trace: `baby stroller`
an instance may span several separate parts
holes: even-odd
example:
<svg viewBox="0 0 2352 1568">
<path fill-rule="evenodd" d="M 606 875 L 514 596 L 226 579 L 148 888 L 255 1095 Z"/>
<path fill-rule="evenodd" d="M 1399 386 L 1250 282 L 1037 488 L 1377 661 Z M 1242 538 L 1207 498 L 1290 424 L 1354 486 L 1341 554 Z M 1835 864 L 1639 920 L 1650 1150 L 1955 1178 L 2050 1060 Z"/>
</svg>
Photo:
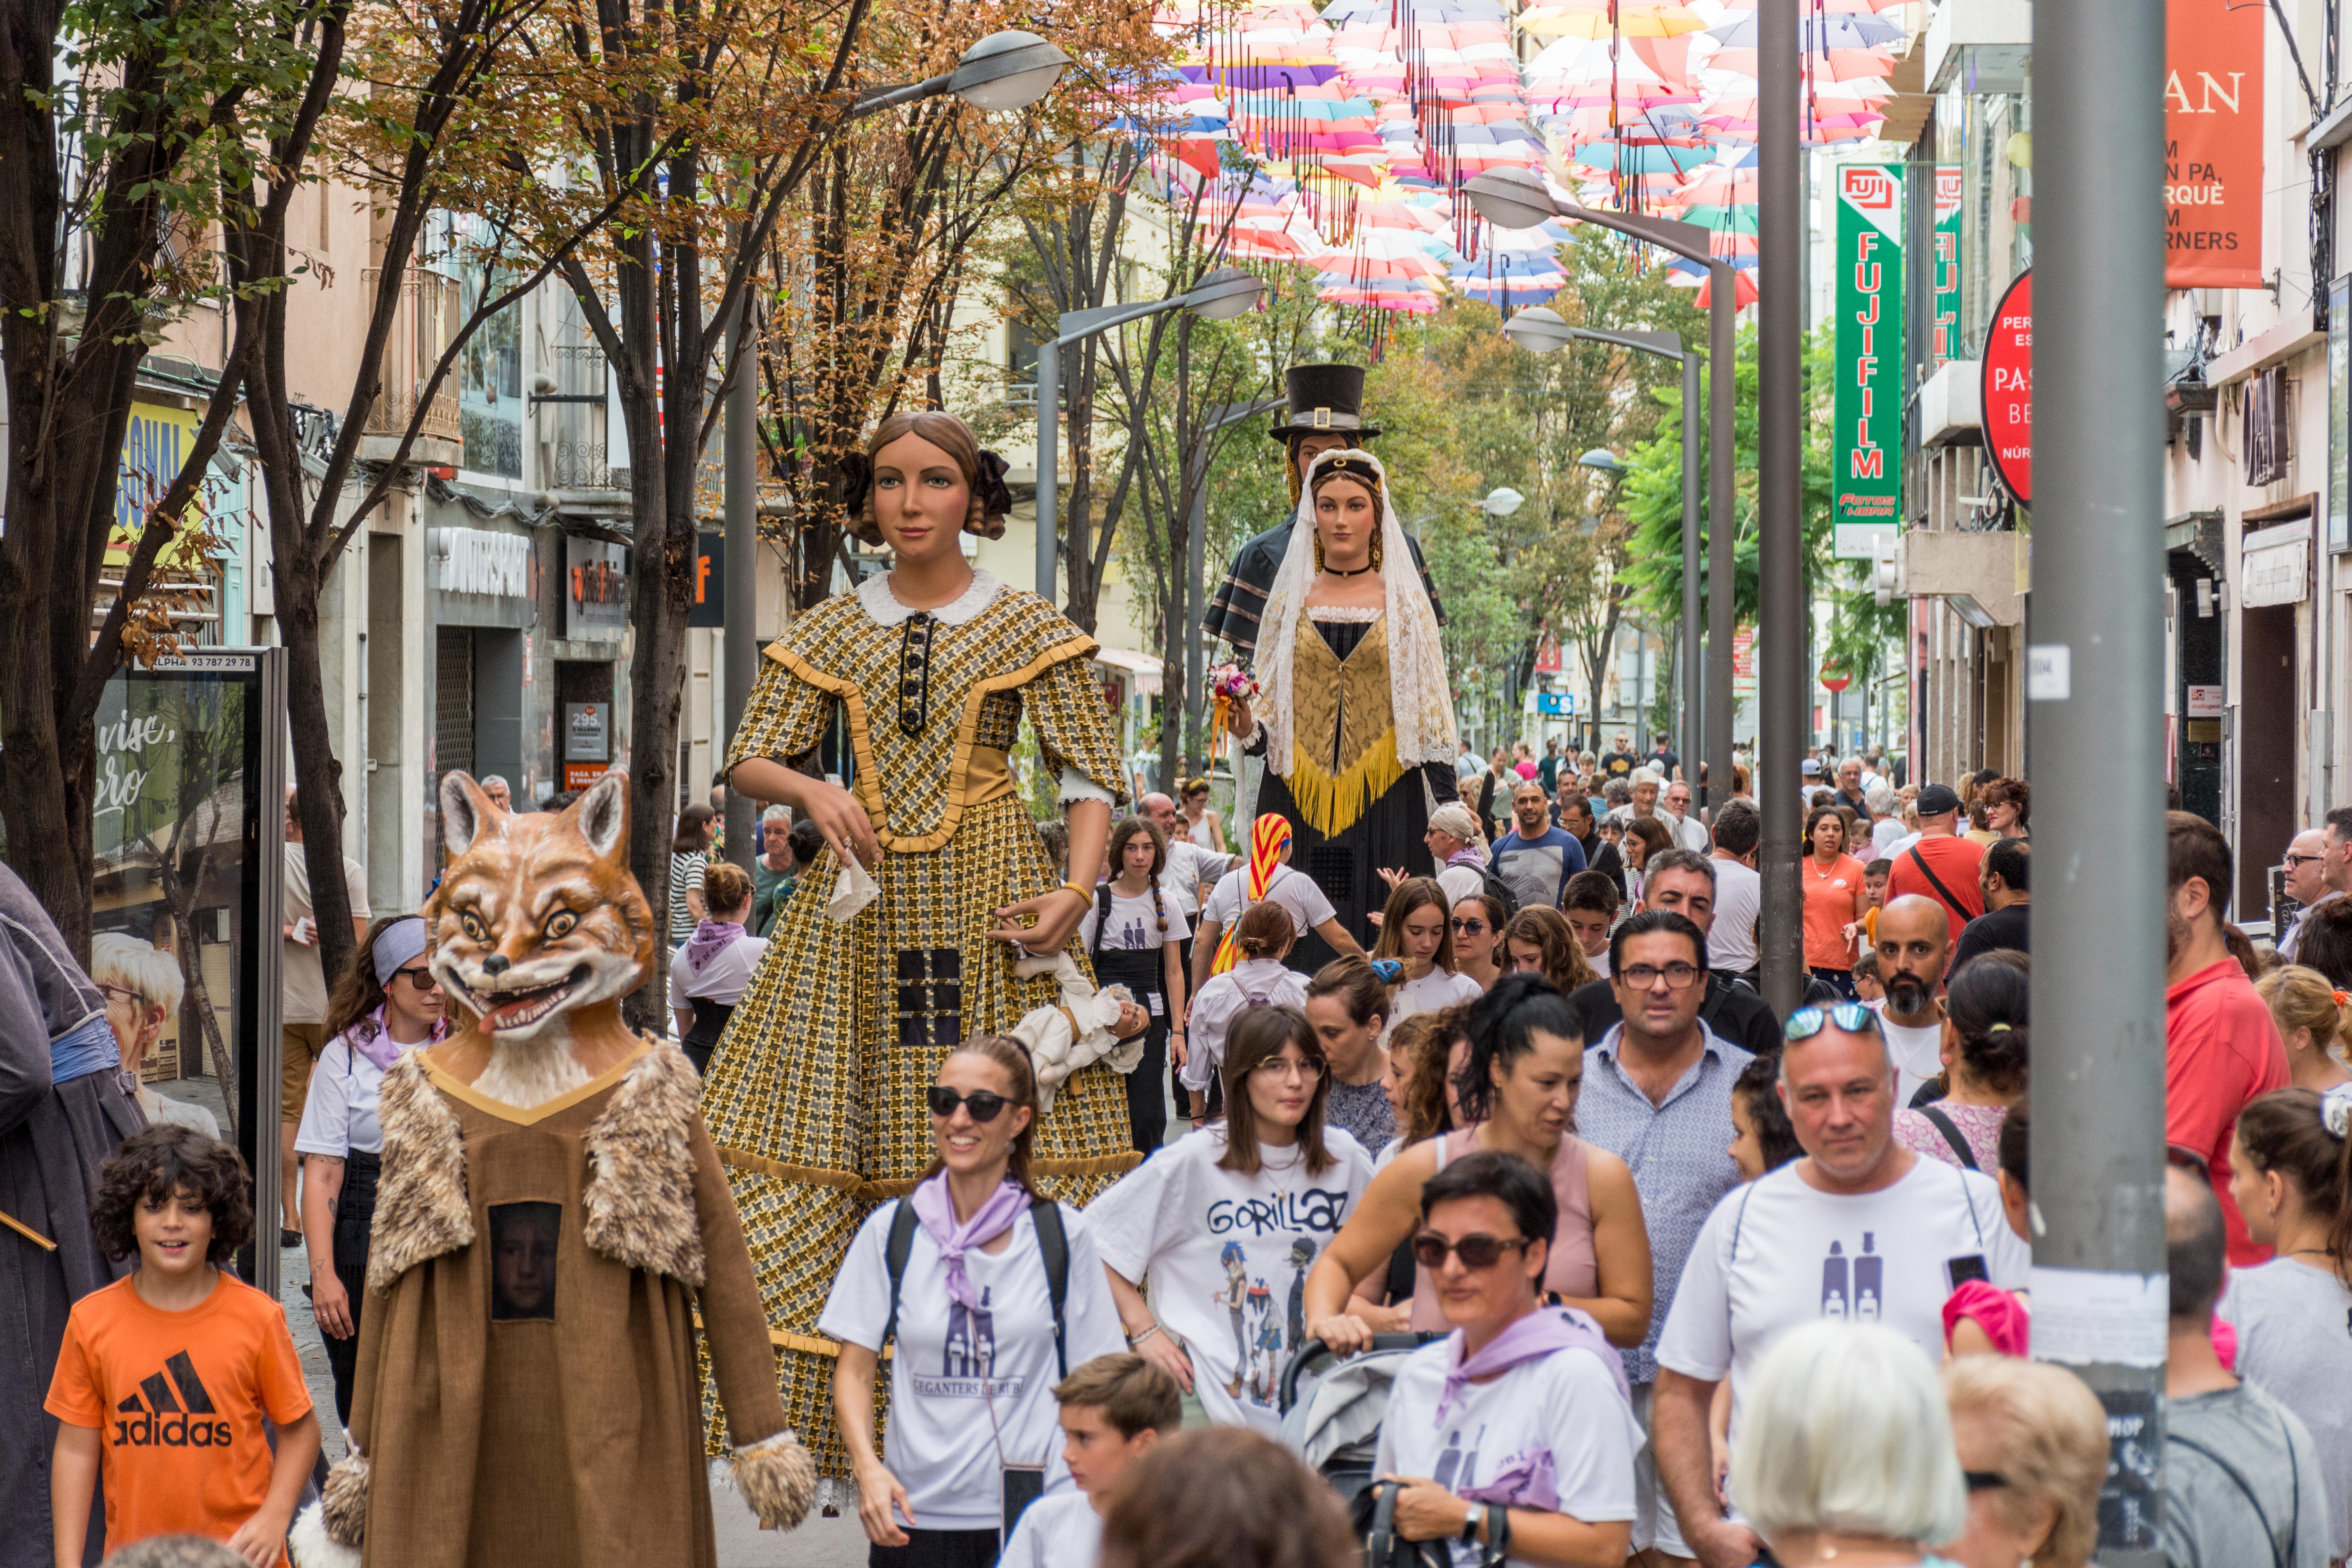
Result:
<svg viewBox="0 0 2352 1568">
<path fill-rule="evenodd" d="M 1407 1357 L 1442 1333 L 1401 1332 L 1374 1335 L 1370 1349 L 1342 1360 L 1318 1339 L 1307 1339 L 1285 1369 L 1279 1390 L 1282 1441 L 1328 1480 L 1353 1513 L 1359 1496 L 1371 1485 L 1380 1429 L 1394 1378 Z"/>
</svg>

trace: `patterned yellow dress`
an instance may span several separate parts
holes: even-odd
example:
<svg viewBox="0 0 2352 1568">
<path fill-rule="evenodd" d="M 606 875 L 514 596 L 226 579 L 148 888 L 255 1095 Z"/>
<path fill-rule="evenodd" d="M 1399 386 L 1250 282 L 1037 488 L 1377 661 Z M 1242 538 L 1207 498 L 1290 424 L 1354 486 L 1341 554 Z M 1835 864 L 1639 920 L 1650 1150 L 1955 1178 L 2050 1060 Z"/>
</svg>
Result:
<svg viewBox="0 0 2352 1568">
<path fill-rule="evenodd" d="M 1118 752 L 1087 663 L 1097 645 L 1045 601 L 982 573 L 957 602 L 925 614 L 900 606 L 879 575 L 799 616 L 769 653 L 730 758 L 805 759 L 845 716 L 855 794 L 869 814 L 883 848 L 878 899 L 845 924 L 825 910 L 840 868 L 829 849 L 779 912 L 763 962 L 735 1009 L 702 1090 L 703 1114 L 729 1174 L 776 1346 L 785 1413 L 826 1476 L 848 1475 L 829 1393 L 835 1346 L 814 1328 L 847 1246 L 877 1202 L 908 1192 L 934 1153 L 923 1096 L 949 1047 L 964 1037 L 1009 1028 L 1027 1011 L 1059 1000 L 1053 978 L 1016 979 L 1013 951 L 985 937 L 998 907 L 1052 890 L 1061 880 L 1012 781 L 1007 757 L 1024 709 L 1066 798 L 1121 799 Z M 1075 1075 L 1038 1126 L 1035 1170 L 1053 1196 L 1083 1204 L 1132 1166 L 1124 1080 L 1099 1063 Z"/>
</svg>

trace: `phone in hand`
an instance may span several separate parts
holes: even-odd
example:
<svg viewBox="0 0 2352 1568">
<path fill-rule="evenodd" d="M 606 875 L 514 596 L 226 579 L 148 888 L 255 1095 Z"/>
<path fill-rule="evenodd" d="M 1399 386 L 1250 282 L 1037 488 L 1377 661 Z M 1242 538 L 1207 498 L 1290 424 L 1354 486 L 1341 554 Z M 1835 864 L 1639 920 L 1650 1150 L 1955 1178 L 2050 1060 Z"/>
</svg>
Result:
<svg viewBox="0 0 2352 1568">
<path fill-rule="evenodd" d="M 314 917 L 303 916 L 295 922 L 291 940 L 299 944 L 307 946 L 315 945 L 317 938 L 317 926 Z"/>
</svg>

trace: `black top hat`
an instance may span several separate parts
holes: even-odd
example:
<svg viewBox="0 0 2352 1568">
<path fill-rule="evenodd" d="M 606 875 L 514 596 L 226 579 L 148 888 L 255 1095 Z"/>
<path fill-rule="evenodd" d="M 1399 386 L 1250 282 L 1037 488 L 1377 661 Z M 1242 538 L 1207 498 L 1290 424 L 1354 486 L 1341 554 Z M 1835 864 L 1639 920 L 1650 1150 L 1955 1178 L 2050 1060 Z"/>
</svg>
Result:
<svg viewBox="0 0 2352 1568">
<path fill-rule="evenodd" d="M 1380 427 L 1366 423 L 1362 417 L 1363 368 L 1346 364 L 1292 366 L 1286 374 L 1287 402 L 1286 416 L 1269 430 L 1270 437 L 1282 441 L 1294 435 L 1340 433 L 1363 440 L 1380 435 Z"/>
</svg>

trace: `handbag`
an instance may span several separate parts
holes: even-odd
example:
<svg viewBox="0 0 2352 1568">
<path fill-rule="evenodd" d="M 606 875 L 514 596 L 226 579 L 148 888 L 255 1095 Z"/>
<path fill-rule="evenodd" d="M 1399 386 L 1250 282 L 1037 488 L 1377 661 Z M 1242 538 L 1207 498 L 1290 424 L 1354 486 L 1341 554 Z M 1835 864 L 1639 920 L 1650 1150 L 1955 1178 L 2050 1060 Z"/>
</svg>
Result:
<svg viewBox="0 0 2352 1568">
<path fill-rule="evenodd" d="M 1454 1568 L 1453 1537 L 1411 1542 L 1395 1532 L 1394 1515 L 1398 1500 L 1406 1486 L 1399 1480 L 1380 1480 L 1358 1494 L 1351 1506 L 1351 1521 L 1365 1540 L 1367 1568 Z M 1479 1568 L 1500 1568 L 1508 1554 L 1510 1531 L 1507 1507 L 1488 1503 L 1476 1505 L 1486 1510 L 1486 1541 L 1480 1545 Z"/>
</svg>

